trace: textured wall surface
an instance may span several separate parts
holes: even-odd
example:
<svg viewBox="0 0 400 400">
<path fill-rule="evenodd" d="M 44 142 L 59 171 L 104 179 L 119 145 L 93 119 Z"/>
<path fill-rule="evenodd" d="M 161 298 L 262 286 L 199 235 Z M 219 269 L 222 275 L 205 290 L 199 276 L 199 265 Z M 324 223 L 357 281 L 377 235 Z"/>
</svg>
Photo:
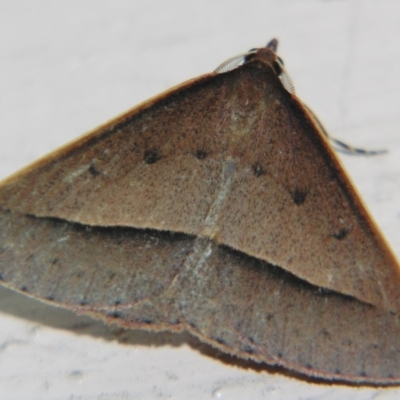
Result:
<svg viewBox="0 0 400 400">
<path fill-rule="evenodd" d="M 400 256 L 400 82 L 400 7 L 398 1 L 299 1 L 246 0 L 160 1 L 60 0 L 56 2 L 43 0 L 17 1 L 0 3 L 0 179 L 30 162 L 142 101 L 180 82 L 212 70 L 227 58 L 251 48 L 261 46 L 274 36 L 280 38 L 280 53 L 294 82 L 298 94 L 316 113 L 334 136 L 358 147 L 391 150 L 386 156 L 372 157 L 341 156 L 355 183 L 396 254 Z M 275 370 L 255 368 L 219 354 L 185 334 L 153 334 L 140 331 L 125 332 L 41 303 L 0 287 L 0 397 L 6 399 L 240 399 L 394 399 L 400 397 L 400 388 L 366 388 L 310 383 Z"/>
</svg>

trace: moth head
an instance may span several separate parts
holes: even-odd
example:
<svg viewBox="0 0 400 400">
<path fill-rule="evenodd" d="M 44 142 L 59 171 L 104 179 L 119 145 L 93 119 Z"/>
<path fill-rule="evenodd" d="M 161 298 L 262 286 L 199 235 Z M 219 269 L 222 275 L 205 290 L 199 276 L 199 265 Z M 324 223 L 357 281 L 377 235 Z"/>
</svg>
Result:
<svg viewBox="0 0 400 400">
<path fill-rule="evenodd" d="M 276 54 L 278 45 L 278 40 L 274 38 L 264 48 L 253 48 L 247 52 L 230 58 L 216 68 L 214 72 L 219 73 L 224 73 L 232 70 L 253 60 L 257 59 L 270 66 L 274 72 L 281 81 L 285 89 L 290 93 L 295 93 L 294 86 L 284 66 L 283 60 Z"/>
</svg>

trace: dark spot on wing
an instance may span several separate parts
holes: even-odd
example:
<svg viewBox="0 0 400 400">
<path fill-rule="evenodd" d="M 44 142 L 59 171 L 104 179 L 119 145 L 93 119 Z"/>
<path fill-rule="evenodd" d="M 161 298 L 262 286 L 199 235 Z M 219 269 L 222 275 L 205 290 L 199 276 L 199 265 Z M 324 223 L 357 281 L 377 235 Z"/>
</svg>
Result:
<svg viewBox="0 0 400 400">
<path fill-rule="evenodd" d="M 50 295 L 51 296 L 46 296 L 45 299 L 49 301 L 54 301 L 55 300 L 54 296 Z"/>
<path fill-rule="evenodd" d="M 322 329 L 321 332 L 321 336 L 323 336 L 325 340 L 331 340 L 331 336 L 329 332 L 325 329 Z"/>
<path fill-rule="evenodd" d="M 94 177 L 96 177 L 102 173 L 98 170 L 96 168 L 94 165 L 95 164 L 91 164 L 88 170 L 90 174 Z"/>
<path fill-rule="evenodd" d="M 207 152 L 203 150 L 198 150 L 196 153 L 196 158 L 200 160 L 202 160 L 206 158 L 207 156 Z"/>
<path fill-rule="evenodd" d="M 221 338 L 217 337 L 213 339 L 215 340 L 215 341 L 220 344 L 224 345 L 227 343 Z"/>
<path fill-rule="evenodd" d="M 273 313 L 270 313 L 266 314 L 266 317 L 267 321 L 270 321 L 274 319 L 274 315 Z"/>
<path fill-rule="evenodd" d="M 343 228 L 336 233 L 332 234 L 332 238 L 333 237 L 338 240 L 342 240 L 346 237 L 349 232 L 347 229 Z"/>
<path fill-rule="evenodd" d="M 22 286 L 20 290 L 24 292 L 28 292 L 28 288 L 26 286 Z"/>
<path fill-rule="evenodd" d="M 159 161 L 160 157 L 157 151 L 155 150 L 149 150 L 144 152 L 144 162 L 147 164 L 153 164 Z"/>
<path fill-rule="evenodd" d="M 254 349 L 248 345 L 244 344 L 245 345 L 242 345 L 240 350 L 248 354 L 254 354 Z"/>
<path fill-rule="evenodd" d="M 259 177 L 265 173 L 265 172 L 262 166 L 258 164 L 254 164 L 252 167 L 252 169 L 254 176 Z"/>
<path fill-rule="evenodd" d="M 293 201 L 296 205 L 300 205 L 303 204 L 306 198 L 307 194 L 307 192 L 298 188 L 296 188 L 294 192 L 291 193 L 291 194 Z"/>
<path fill-rule="evenodd" d="M 198 330 L 197 325 L 194 323 L 190 321 L 188 321 L 189 325 L 193 328 L 197 330 Z"/>
</svg>

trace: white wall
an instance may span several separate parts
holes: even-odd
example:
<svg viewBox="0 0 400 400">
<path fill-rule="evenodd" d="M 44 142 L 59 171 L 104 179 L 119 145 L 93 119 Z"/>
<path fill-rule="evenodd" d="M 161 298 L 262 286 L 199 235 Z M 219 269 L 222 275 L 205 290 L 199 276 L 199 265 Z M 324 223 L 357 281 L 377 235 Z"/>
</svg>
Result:
<svg viewBox="0 0 400 400">
<path fill-rule="evenodd" d="M 264 44 L 275 35 L 280 39 L 280 51 L 300 97 L 316 112 L 333 135 L 359 147 L 390 149 L 389 155 L 374 158 L 342 156 L 346 166 L 397 255 L 400 250 L 400 3 L 396 0 L 377 1 L 257 0 L 147 1 L 75 0 L 0 1 L 0 179 L 19 168 L 141 101 L 187 79 L 212 70 L 228 57 Z M 127 333 L 46 305 L 0 288 L 0 399 L 7 399 L 263 399 L 394 399 L 400 397 L 400 389 L 380 389 L 318 385 L 295 379 L 283 374 L 247 369 L 225 361 L 209 349 L 186 335 L 153 334 L 137 331 Z"/>
</svg>

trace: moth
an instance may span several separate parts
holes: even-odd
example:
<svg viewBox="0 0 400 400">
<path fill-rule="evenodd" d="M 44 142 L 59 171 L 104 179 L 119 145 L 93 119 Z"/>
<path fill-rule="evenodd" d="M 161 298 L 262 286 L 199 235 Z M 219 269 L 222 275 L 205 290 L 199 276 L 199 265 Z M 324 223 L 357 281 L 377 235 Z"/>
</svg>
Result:
<svg viewBox="0 0 400 400">
<path fill-rule="evenodd" d="M 140 105 L 18 172 L 0 184 L 0 283 L 5 286 L 46 302 L 129 328 L 178 331 L 186 330 L 212 346 L 241 358 L 283 367 L 305 375 L 329 380 L 384 385 L 400 383 L 400 265 L 368 212 L 332 148 L 320 122 L 296 95 L 282 61 L 276 54 L 277 42 L 274 38 L 266 47 L 255 49 L 227 61 L 215 71 L 184 83 Z"/>
</svg>

